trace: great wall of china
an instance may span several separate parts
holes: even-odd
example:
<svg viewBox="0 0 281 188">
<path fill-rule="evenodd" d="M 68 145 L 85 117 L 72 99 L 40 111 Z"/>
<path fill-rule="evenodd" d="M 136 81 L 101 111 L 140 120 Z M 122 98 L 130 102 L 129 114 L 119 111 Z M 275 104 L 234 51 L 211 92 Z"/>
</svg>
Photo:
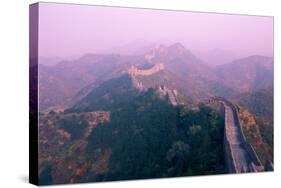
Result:
<svg viewBox="0 0 281 188">
<path fill-rule="evenodd" d="M 137 67 L 133 66 L 128 70 L 128 72 L 130 75 L 137 76 L 149 76 L 158 72 L 164 69 L 164 64 L 160 63 L 156 64 L 152 67 L 148 69 L 138 69 Z"/>
<path fill-rule="evenodd" d="M 222 107 L 223 113 L 225 118 L 224 137 L 224 148 L 225 162 L 227 169 L 225 170 L 229 173 L 237 173 L 252 172 L 269 171 L 273 170 L 272 164 L 263 166 L 260 160 L 252 146 L 247 141 L 244 135 L 241 125 L 237 108 L 235 105 L 225 99 L 218 97 L 207 100 L 210 103 L 219 103 Z"/>
<path fill-rule="evenodd" d="M 134 66 L 131 67 L 128 71 L 129 74 L 133 76 L 148 76 L 152 75 L 164 69 L 164 64 L 160 63 L 159 64 L 155 64 L 154 66 L 148 69 L 139 69 Z M 171 104 L 174 106 L 175 106 L 182 103 L 177 100 L 178 93 L 177 90 L 173 89 L 170 89 L 165 86 L 159 86 L 157 89 L 160 95 L 163 96 L 167 95 Z M 133 77 L 133 82 L 136 88 L 140 89 L 138 90 L 142 90 L 146 88 L 144 88 L 142 83 L 138 81 L 137 80 L 135 77 Z"/>
<path fill-rule="evenodd" d="M 161 96 L 165 96 L 167 95 L 171 104 L 174 106 L 181 104 L 183 104 L 179 101 L 178 100 L 178 91 L 174 89 L 168 89 L 168 88 L 164 86 L 160 86 L 159 85 L 158 90 Z"/>
<path fill-rule="evenodd" d="M 252 172 L 271 171 L 273 170 L 273 166 L 271 162 L 267 162 L 266 166 L 263 166 L 258 156 L 253 148 L 250 143 L 248 143 L 245 137 L 242 129 L 238 111 L 236 106 L 229 101 L 223 98 L 219 97 L 215 97 L 207 100 L 209 101 L 206 103 L 212 103 L 216 104 L 216 108 L 220 110 L 225 119 L 224 134 L 224 153 L 226 168 L 226 173 L 241 173 Z M 132 66 L 128 71 L 129 74 L 135 76 L 149 76 L 158 72 L 164 69 L 164 65 L 160 63 L 161 64 L 155 64 L 152 68 L 143 70 Z M 171 90 L 163 86 L 159 86 L 158 90 L 161 96 L 168 95 L 170 101 L 173 106 L 178 105 L 177 96 L 178 95 L 177 90 Z M 141 82 L 137 82 L 137 80 L 133 77 L 136 87 L 142 90 L 144 88 Z"/>
</svg>

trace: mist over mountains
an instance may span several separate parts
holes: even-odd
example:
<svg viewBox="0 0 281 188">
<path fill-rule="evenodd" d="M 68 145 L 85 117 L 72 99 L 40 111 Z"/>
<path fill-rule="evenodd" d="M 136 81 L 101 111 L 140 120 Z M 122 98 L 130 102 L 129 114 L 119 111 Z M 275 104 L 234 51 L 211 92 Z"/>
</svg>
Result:
<svg viewBox="0 0 281 188">
<path fill-rule="evenodd" d="M 49 66 L 42 64 L 39 65 L 40 95 L 40 110 L 45 110 L 51 106 L 74 104 L 71 100 L 80 98 L 92 89 L 100 85 L 101 83 L 128 73 L 131 66 L 139 67 L 152 66 L 160 63 L 164 65 L 164 69 L 154 74 L 147 76 L 137 76 L 134 78 L 147 87 L 155 87 L 158 85 L 166 85 L 173 89 L 179 90 L 185 98 L 193 103 L 197 103 L 203 99 L 212 96 L 220 96 L 232 98 L 243 93 L 254 92 L 260 89 L 263 89 L 273 85 L 273 58 L 256 55 L 247 57 L 233 61 L 223 65 L 211 66 L 196 56 L 189 50 L 179 43 L 175 43 L 168 46 L 161 45 L 151 48 L 141 55 L 130 56 L 126 55 L 110 54 L 87 54 L 73 61 L 61 61 L 55 65 Z"/>
</svg>

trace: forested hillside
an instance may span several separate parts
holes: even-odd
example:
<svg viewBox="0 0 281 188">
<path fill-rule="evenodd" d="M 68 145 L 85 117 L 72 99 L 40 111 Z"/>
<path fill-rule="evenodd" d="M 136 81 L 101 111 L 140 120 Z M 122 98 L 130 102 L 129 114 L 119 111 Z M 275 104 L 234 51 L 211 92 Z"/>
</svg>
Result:
<svg viewBox="0 0 281 188">
<path fill-rule="evenodd" d="M 66 114 L 62 114 L 52 120 L 57 129 L 63 130 L 70 138 L 65 145 L 57 146 L 59 151 L 63 151 L 68 154 L 59 159 L 61 168 L 64 174 L 73 174 L 73 182 L 114 180 L 127 179 L 157 178 L 164 177 L 190 175 L 217 174 L 224 173 L 223 146 L 223 126 L 224 122 L 223 118 L 214 111 L 208 107 L 201 105 L 197 111 L 192 110 L 187 107 L 174 107 L 169 103 L 167 98 L 159 98 L 159 94 L 152 89 L 142 93 L 134 100 L 129 103 L 124 103 L 112 110 L 109 121 L 100 121 L 93 129 L 87 138 L 85 136 L 88 124 L 88 117 L 80 115 L 76 121 L 67 122 L 64 117 L 73 117 Z M 42 180 L 49 176 L 52 177 L 53 183 L 62 183 L 58 181 L 62 175 L 56 173 L 55 166 L 58 166 L 54 148 L 50 149 L 45 154 L 47 160 L 49 154 L 54 160 L 48 160 L 43 163 L 41 176 Z M 82 176 L 64 167 L 73 163 L 76 159 L 80 159 L 76 162 L 88 161 L 81 167 L 84 171 Z M 46 130 L 41 134 L 48 134 L 49 138 L 57 135 L 56 131 Z M 60 142 L 60 140 L 50 140 L 47 142 Z M 46 184 L 51 184 L 51 182 L 46 182 Z M 77 129 L 81 131 L 72 131 Z"/>
</svg>

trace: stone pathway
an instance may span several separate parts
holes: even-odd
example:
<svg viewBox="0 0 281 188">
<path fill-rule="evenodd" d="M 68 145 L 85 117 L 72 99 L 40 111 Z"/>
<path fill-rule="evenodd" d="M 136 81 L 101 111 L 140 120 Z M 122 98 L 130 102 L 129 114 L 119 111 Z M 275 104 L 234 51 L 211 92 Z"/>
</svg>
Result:
<svg viewBox="0 0 281 188">
<path fill-rule="evenodd" d="M 225 105 L 226 130 L 226 135 L 230 143 L 230 146 L 232 150 L 233 154 L 234 161 L 236 165 L 238 172 L 238 173 L 245 172 L 249 172 L 250 170 L 249 168 L 250 158 L 248 155 L 247 151 L 242 147 L 242 139 L 239 130 L 238 126 L 235 124 L 233 112 L 231 108 L 229 106 Z"/>
</svg>

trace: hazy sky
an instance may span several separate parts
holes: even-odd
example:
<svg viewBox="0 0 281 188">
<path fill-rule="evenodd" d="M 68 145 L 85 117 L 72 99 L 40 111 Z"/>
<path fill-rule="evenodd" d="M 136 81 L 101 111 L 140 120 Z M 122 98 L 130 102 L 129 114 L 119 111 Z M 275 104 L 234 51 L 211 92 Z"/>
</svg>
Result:
<svg viewBox="0 0 281 188">
<path fill-rule="evenodd" d="M 177 11 L 170 11 L 143 9 L 136 9 L 74 5 L 64 4 L 41 3 L 39 11 L 39 56 L 56 56 L 64 58 L 76 57 L 88 53 L 95 53 L 138 42 L 142 43 L 149 42 L 182 42 L 187 48 L 197 51 L 206 51 L 216 49 L 221 49 L 232 52 L 241 56 L 247 56 L 256 54 L 273 56 L 273 17 L 246 16 L 218 14 L 200 13 Z"/>
</svg>

